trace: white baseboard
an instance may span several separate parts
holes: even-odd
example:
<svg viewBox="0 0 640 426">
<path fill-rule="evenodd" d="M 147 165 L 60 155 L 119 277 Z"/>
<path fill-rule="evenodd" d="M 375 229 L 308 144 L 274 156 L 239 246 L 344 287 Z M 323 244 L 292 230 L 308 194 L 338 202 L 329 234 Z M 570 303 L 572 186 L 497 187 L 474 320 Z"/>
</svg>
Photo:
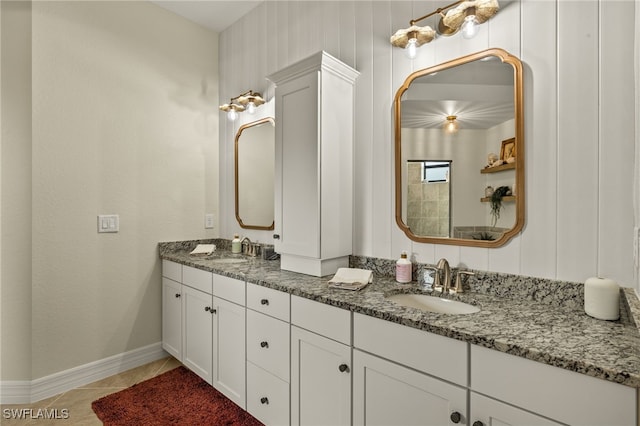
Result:
<svg viewBox="0 0 640 426">
<path fill-rule="evenodd" d="M 169 356 L 162 348 L 162 344 L 158 342 L 147 346 L 89 363 L 47 376 L 30 381 L 6 381 L 0 382 L 0 404 L 26 404 L 36 402 L 41 400 L 96 381 L 163 358 Z"/>
</svg>

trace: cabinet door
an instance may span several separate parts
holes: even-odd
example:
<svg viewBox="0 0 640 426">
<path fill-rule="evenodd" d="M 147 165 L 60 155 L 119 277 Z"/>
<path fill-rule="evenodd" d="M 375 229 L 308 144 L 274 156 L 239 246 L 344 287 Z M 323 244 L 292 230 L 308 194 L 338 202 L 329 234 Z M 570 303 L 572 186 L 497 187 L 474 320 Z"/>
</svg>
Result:
<svg viewBox="0 0 640 426">
<path fill-rule="evenodd" d="M 311 73 L 284 83 L 276 88 L 276 113 L 279 118 L 276 122 L 275 225 L 274 233 L 281 236 L 274 241 L 277 252 L 312 258 L 320 258 L 320 209 L 318 151 L 318 73 Z"/>
<path fill-rule="evenodd" d="M 211 313 L 212 305 L 212 296 L 208 294 L 184 285 L 182 294 L 183 302 L 183 364 L 201 377 L 210 384 L 212 383 L 212 317 Z"/>
<path fill-rule="evenodd" d="M 529 412 L 517 408 L 478 394 L 471 392 L 470 424 L 478 426 L 519 426 L 534 425 L 541 426 L 546 425 L 555 426 L 559 426 L 560 424 Z M 477 423 L 481 421 L 481 425 Z"/>
<path fill-rule="evenodd" d="M 291 330 L 291 425 L 349 425 L 351 421 L 351 412 L 350 347 L 340 343 L 296 327 L 292 325 Z"/>
<path fill-rule="evenodd" d="M 230 302 L 214 296 L 213 301 L 213 380 L 212 384 L 218 390 L 238 405 L 245 409 L 245 307 Z"/>
<path fill-rule="evenodd" d="M 171 355 L 182 362 L 182 295 L 181 284 L 164 277 L 162 279 L 162 347 Z"/>
<path fill-rule="evenodd" d="M 467 424 L 466 411 L 466 389 L 443 381 L 354 349 L 353 371 L 354 407 L 354 425 L 438 425 Z"/>
</svg>

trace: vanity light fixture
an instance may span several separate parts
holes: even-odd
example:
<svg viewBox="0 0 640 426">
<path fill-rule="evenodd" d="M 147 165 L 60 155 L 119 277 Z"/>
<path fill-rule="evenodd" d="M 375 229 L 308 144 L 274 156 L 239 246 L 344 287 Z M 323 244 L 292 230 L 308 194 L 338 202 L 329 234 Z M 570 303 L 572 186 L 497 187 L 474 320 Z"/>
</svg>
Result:
<svg viewBox="0 0 640 426">
<path fill-rule="evenodd" d="M 398 30 L 390 39 L 391 45 L 405 49 L 408 57 L 412 59 L 416 57 L 418 47 L 435 39 L 437 34 L 445 36 L 450 36 L 461 30 L 464 38 L 473 38 L 479 30 L 479 25 L 485 22 L 496 14 L 499 9 L 498 0 L 458 0 L 421 17 L 411 20 L 409 28 Z M 429 26 L 420 27 L 415 24 L 437 14 L 441 16 L 437 28 L 437 32 Z"/>
<path fill-rule="evenodd" d="M 445 122 L 443 127 L 445 132 L 451 134 L 456 134 L 459 129 L 459 124 L 457 120 L 457 116 L 453 115 L 450 115 L 446 117 L 447 122 Z"/>
<path fill-rule="evenodd" d="M 227 116 L 230 121 L 235 121 L 238 117 L 238 113 L 246 110 L 247 112 L 251 114 L 255 113 L 255 108 L 265 103 L 265 102 L 259 93 L 250 90 L 235 97 L 231 98 L 229 103 L 221 105 L 219 109 L 227 113 Z"/>
</svg>

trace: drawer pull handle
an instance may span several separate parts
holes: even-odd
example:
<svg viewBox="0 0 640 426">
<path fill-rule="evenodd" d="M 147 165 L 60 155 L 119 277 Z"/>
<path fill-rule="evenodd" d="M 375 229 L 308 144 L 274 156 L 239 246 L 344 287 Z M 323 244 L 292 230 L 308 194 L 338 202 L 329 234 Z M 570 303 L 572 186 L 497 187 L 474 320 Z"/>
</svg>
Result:
<svg viewBox="0 0 640 426">
<path fill-rule="evenodd" d="M 349 368 L 348 365 L 344 364 L 340 364 L 338 368 L 340 372 L 349 372 Z"/>
<path fill-rule="evenodd" d="M 278 234 L 273 234 L 273 239 L 280 239 L 280 235 Z"/>
<path fill-rule="evenodd" d="M 484 426 L 484 423 L 481 421 L 478 420 L 474 422 L 473 425 L 474 426 Z"/>
<path fill-rule="evenodd" d="M 261 403 L 264 404 L 269 404 L 269 401 L 267 397 L 262 397 L 260 400 Z"/>
<path fill-rule="evenodd" d="M 269 300 L 267 299 L 261 299 L 261 305 L 269 305 Z"/>
<path fill-rule="evenodd" d="M 458 412 L 454 412 L 450 414 L 450 419 L 453 423 L 457 423 L 456 424 L 460 422 L 462 417 L 460 413 Z"/>
<path fill-rule="evenodd" d="M 264 348 L 268 348 L 268 346 L 269 346 L 267 341 L 262 341 L 260 344 L 261 347 Z"/>
<path fill-rule="evenodd" d="M 180 293 L 176 293 L 175 296 L 176 298 L 180 298 L 181 296 L 181 294 Z"/>
</svg>

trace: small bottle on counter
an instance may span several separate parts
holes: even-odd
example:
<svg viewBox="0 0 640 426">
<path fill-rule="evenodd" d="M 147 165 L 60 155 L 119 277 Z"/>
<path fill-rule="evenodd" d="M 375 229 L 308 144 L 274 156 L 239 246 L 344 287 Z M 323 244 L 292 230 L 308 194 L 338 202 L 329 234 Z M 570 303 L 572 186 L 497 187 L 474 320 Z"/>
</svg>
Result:
<svg viewBox="0 0 640 426">
<path fill-rule="evenodd" d="M 399 283 L 408 283 L 412 281 L 412 265 L 411 261 L 407 259 L 407 255 L 406 251 L 402 251 L 400 259 L 396 263 L 396 281 Z"/>
<path fill-rule="evenodd" d="M 242 246 L 241 241 L 238 234 L 234 234 L 234 238 L 231 243 L 231 252 L 236 254 L 241 253 L 242 249 Z"/>
</svg>

